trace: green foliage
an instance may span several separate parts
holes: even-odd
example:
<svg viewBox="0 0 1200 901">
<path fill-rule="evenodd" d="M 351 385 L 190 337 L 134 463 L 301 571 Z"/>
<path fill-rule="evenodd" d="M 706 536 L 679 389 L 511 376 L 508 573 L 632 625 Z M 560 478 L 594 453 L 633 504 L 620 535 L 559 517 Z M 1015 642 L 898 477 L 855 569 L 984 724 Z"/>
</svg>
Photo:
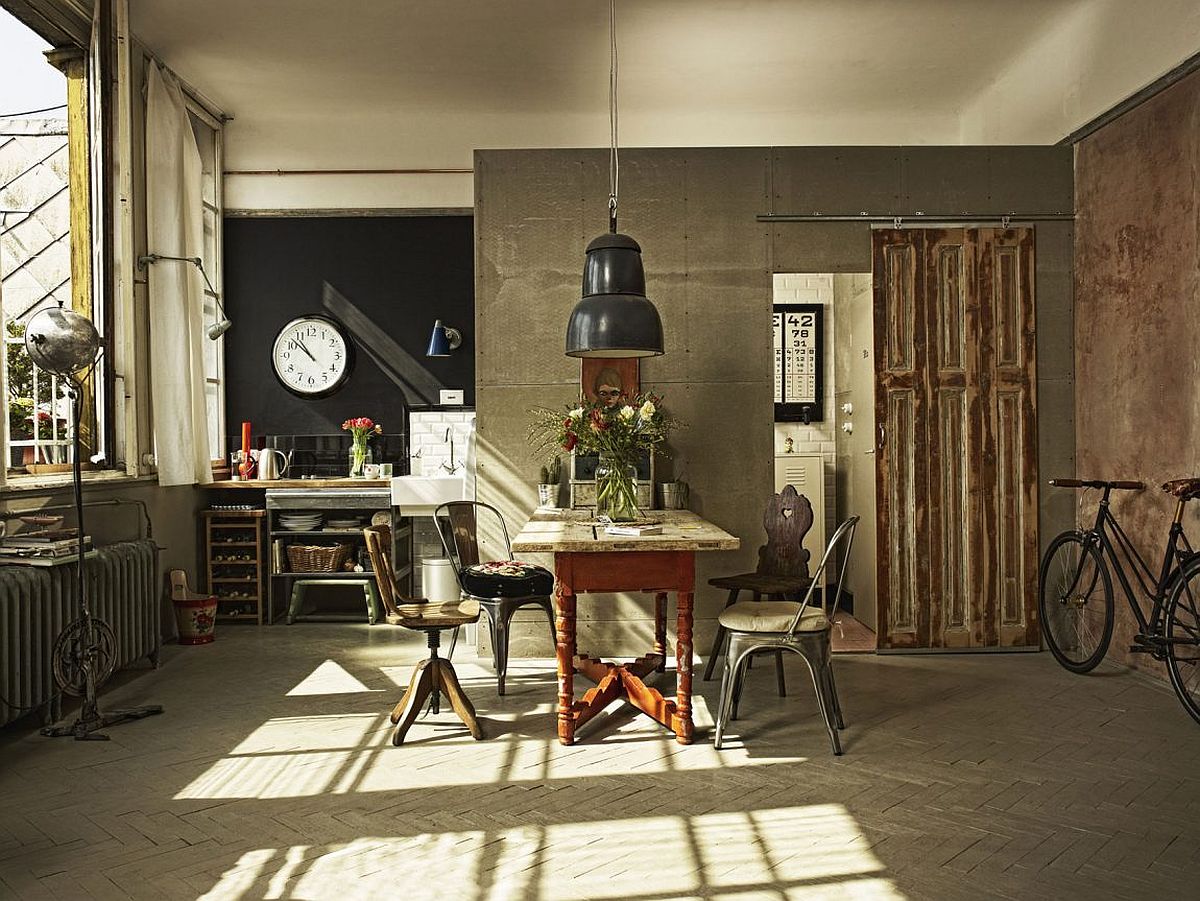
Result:
<svg viewBox="0 0 1200 901">
<path fill-rule="evenodd" d="M 576 450 L 585 454 L 602 454 L 616 461 L 633 462 L 641 451 L 652 449 L 666 440 L 676 421 L 662 409 L 662 397 L 648 393 L 610 405 L 601 400 L 581 403 L 573 408 L 557 410 L 546 408 L 532 410 L 533 420 L 529 430 L 529 439 L 535 449 L 547 451 L 560 448 L 568 452 Z"/>
<path fill-rule="evenodd" d="M 550 484 L 557 485 L 561 477 L 561 468 L 562 464 L 560 455 L 553 455 L 547 462 L 540 467 L 539 474 L 540 484 Z"/>
<path fill-rule="evenodd" d="M 28 439 L 33 437 L 33 422 L 36 408 L 37 414 L 38 437 L 47 440 L 53 439 L 53 410 L 56 401 L 67 396 L 64 388 L 60 383 L 55 397 L 50 396 L 50 376 L 42 376 L 39 380 L 40 397 L 34 398 L 33 364 L 22 343 L 8 345 L 8 409 L 10 437 L 14 439 Z M 8 337 L 24 339 L 25 324 L 10 319 L 6 324 Z M 59 438 L 67 438 L 65 421 L 59 421 Z"/>
</svg>

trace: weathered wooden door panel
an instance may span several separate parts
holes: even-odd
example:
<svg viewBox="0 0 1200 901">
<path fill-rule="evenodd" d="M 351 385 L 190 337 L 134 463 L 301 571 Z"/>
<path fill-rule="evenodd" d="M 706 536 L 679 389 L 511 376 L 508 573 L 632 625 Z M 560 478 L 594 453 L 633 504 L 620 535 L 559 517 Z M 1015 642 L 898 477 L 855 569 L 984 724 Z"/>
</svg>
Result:
<svg viewBox="0 0 1200 901">
<path fill-rule="evenodd" d="M 927 647 L 929 631 L 929 606 L 921 595 L 929 580 L 929 558 L 922 548 L 929 506 L 921 501 L 927 496 L 926 400 L 921 377 L 926 365 L 925 327 L 918 314 L 924 285 L 922 233 L 898 231 L 878 234 L 874 250 L 875 357 L 877 374 L 876 421 L 880 439 L 877 443 L 877 470 L 889 473 L 888 479 L 877 479 L 877 579 L 879 636 L 886 636 L 890 647 Z"/>
<path fill-rule="evenodd" d="M 987 595 L 985 645 L 1028 646 L 1038 642 L 1036 603 L 1038 557 L 1037 524 L 1036 343 L 1034 285 L 1034 237 L 1032 229 L 979 229 L 976 254 L 978 268 L 982 331 L 992 339 L 983 343 L 983 362 L 988 378 L 988 414 L 984 419 L 986 445 L 993 451 L 994 481 L 988 520 L 995 530 L 995 581 Z"/>
<path fill-rule="evenodd" d="M 1035 643 L 1034 619 L 1036 580 L 1036 444 L 1033 360 L 1032 232 L 1028 230 L 877 230 L 874 249 L 877 371 L 877 420 L 883 425 L 877 450 L 879 639 L 881 648 L 984 647 Z"/>
</svg>

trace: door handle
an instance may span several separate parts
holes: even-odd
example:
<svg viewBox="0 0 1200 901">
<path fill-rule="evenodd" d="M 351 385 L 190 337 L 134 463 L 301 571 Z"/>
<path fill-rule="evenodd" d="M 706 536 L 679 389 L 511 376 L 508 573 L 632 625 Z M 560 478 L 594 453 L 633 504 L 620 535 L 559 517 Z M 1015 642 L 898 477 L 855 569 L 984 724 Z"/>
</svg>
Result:
<svg viewBox="0 0 1200 901">
<path fill-rule="evenodd" d="M 886 441 L 886 429 L 884 424 L 881 423 L 877 426 L 878 430 L 878 442 L 877 447 L 881 450 L 885 447 Z"/>
</svg>

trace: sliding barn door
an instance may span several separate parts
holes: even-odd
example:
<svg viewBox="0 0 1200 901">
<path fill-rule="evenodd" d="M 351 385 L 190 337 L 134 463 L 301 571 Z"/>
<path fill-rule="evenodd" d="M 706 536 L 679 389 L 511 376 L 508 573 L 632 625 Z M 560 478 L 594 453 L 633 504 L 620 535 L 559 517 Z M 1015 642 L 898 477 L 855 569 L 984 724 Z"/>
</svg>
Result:
<svg viewBox="0 0 1200 901">
<path fill-rule="evenodd" d="M 934 229 L 874 231 L 878 594 L 880 648 L 960 648 L 1034 645 L 1038 641 L 1036 617 L 1037 537 L 1036 400 L 1032 229 Z"/>
</svg>

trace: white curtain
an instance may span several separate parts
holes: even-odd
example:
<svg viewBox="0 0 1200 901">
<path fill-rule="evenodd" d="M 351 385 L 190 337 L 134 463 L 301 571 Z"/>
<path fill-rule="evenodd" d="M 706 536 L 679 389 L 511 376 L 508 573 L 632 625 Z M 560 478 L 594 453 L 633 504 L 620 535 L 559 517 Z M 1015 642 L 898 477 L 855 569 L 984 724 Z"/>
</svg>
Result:
<svg viewBox="0 0 1200 901">
<path fill-rule="evenodd" d="M 148 266 L 149 312 L 151 355 L 151 392 L 159 483 L 165 486 L 212 482 L 212 474 L 207 435 L 203 341 L 207 340 L 203 325 L 204 281 L 198 269 L 193 264 L 163 260 Z M 146 139 L 147 220 L 148 252 L 166 256 L 199 257 L 203 247 L 202 165 L 180 86 L 172 74 L 152 62 L 148 76 Z"/>
</svg>

